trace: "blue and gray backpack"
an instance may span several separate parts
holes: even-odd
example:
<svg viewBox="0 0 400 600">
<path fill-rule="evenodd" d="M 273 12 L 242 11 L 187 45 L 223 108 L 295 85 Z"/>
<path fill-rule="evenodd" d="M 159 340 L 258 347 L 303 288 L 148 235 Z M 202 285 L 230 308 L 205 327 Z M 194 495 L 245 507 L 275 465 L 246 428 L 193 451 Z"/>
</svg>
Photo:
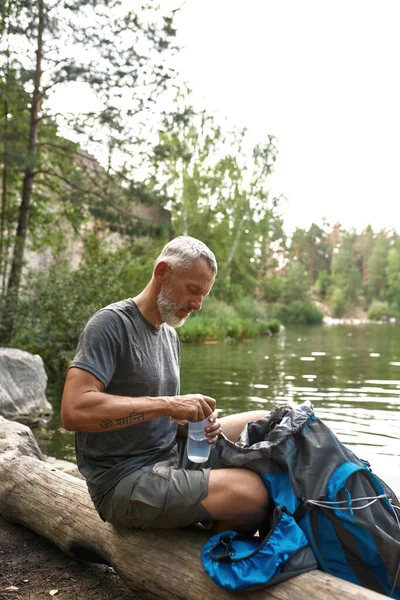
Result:
<svg viewBox="0 0 400 600">
<path fill-rule="evenodd" d="M 293 576 L 317 568 L 343 579 L 400 600 L 400 505 L 393 491 L 372 472 L 368 463 L 357 458 L 314 413 L 309 402 L 297 407 L 278 407 L 269 417 L 248 424 L 242 433 L 239 442 L 233 443 L 222 435 L 218 443 L 221 463 L 227 467 L 238 467 L 251 469 L 259 474 L 267 487 L 273 507 L 272 517 L 259 536 L 242 536 L 232 530 L 217 534 L 207 541 L 202 550 L 202 560 L 205 570 L 220 587 L 229 590 L 245 589 L 274 584 Z"/>
</svg>

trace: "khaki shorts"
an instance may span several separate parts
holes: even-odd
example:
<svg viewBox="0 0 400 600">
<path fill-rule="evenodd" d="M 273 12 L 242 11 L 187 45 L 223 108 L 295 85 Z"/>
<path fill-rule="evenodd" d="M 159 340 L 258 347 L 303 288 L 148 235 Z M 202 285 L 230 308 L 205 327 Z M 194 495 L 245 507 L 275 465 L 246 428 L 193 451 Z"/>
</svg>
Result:
<svg viewBox="0 0 400 600">
<path fill-rule="evenodd" d="M 163 459 L 155 464 L 145 466 L 131 473 L 119 481 L 117 485 L 104 495 L 102 499 L 96 503 L 96 507 L 103 520 L 110 522 L 117 526 L 128 528 L 181 528 L 197 523 L 202 523 L 207 527 L 212 521 L 212 517 L 200 502 L 208 495 L 208 485 L 211 468 L 220 468 L 217 449 L 212 447 L 208 461 L 200 464 L 194 464 L 187 460 L 184 451 L 186 438 L 177 438 L 177 444 Z"/>
</svg>

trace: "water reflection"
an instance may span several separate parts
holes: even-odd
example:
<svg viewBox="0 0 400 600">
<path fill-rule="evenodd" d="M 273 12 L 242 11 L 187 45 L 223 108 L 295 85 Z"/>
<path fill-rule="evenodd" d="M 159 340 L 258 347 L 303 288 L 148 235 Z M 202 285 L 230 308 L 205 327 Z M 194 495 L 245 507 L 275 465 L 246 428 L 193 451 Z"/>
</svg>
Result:
<svg viewBox="0 0 400 600">
<path fill-rule="evenodd" d="M 374 470 L 400 492 L 400 405 L 399 400 L 400 326 L 370 326 L 297 329 L 290 329 L 280 336 L 264 338 L 241 344 L 222 344 L 215 346 L 184 346 L 182 350 L 182 393 L 201 392 L 215 397 L 222 415 L 244 410 L 259 408 L 269 409 L 284 403 L 300 403 L 307 399 L 313 403 L 316 412 L 335 432 L 343 443 L 352 447 L 353 451 L 370 462 Z"/>
</svg>

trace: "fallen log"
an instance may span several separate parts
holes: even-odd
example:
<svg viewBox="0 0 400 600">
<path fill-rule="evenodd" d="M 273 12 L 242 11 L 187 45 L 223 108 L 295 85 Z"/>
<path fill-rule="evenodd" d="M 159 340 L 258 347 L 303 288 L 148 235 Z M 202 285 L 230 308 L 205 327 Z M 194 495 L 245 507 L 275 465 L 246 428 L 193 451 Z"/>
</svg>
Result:
<svg viewBox="0 0 400 600">
<path fill-rule="evenodd" d="M 110 565 L 133 590 L 150 592 L 155 597 L 165 600 L 200 600 L 215 596 L 222 600 L 235 598 L 239 600 L 314 600 L 350 599 L 359 600 L 382 600 L 384 596 L 336 578 L 317 570 L 299 576 L 275 586 L 254 591 L 229 593 L 217 587 L 204 572 L 200 559 L 200 549 L 210 534 L 195 530 L 119 530 L 101 520 L 92 504 L 84 481 L 71 475 L 61 472 L 45 462 L 29 428 L 18 423 L 8 421 L 0 416 L 0 512 L 7 520 L 24 525 L 55 544 L 66 553 L 77 558 Z"/>
</svg>

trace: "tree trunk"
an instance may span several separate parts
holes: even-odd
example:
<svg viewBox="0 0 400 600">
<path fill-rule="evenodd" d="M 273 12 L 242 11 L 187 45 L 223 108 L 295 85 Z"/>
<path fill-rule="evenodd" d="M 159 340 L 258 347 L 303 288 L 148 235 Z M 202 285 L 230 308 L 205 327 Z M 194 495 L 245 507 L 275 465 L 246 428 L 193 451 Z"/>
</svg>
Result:
<svg viewBox="0 0 400 600">
<path fill-rule="evenodd" d="M 200 558 L 201 547 L 210 534 L 194 530 L 119 530 L 101 520 L 93 507 L 84 481 L 59 471 L 41 459 L 41 455 L 30 429 L 26 426 L 0 418 L 0 513 L 8 520 L 24 525 L 54 543 L 65 552 L 77 558 L 111 565 L 131 589 L 149 592 L 162 600 L 202 600 L 209 598 L 245 600 L 341 600 L 345 599 L 362 600 L 382 600 L 384 596 L 338 579 L 317 570 L 294 578 L 271 588 L 231 593 L 218 588 L 204 572 Z"/>
<path fill-rule="evenodd" d="M 19 211 L 19 215 L 14 248 L 7 293 L 8 298 L 7 307 L 8 318 L 7 323 L 7 337 L 11 336 L 13 325 L 13 308 L 18 297 L 18 292 L 20 284 L 23 260 L 31 210 L 33 186 L 38 137 L 40 104 L 41 104 L 41 89 L 43 44 L 44 22 L 44 0 L 37 0 L 38 14 L 38 29 L 36 55 L 36 63 L 34 81 L 34 88 L 30 113 L 30 124 L 28 146 L 28 163 L 24 174 L 22 190 L 22 199 Z"/>
<path fill-rule="evenodd" d="M 9 103 L 10 68 L 9 35 L 9 23 L 7 23 L 6 33 L 7 39 L 7 49 L 5 52 L 7 58 L 6 62 L 4 82 L 5 89 L 4 91 L 3 112 L 3 158 L 2 181 L 1 215 L 0 216 L 0 264 L 1 298 L 5 297 L 6 287 L 6 277 L 8 253 L 6 249 L 5 238 L 6 218 L 8 187 L 8 125 Z"/>
<path fill-rule="evenodd" d="M 244 225 L 244 220 L 245 219 L 241 218 L 235 232 L 234 239 L 226 264 L 224 265 L 224 269 L 226 272 L 229 268 L 234 258 L 237 246 L 239 242 Z"/>
<path fill-rule="evenodd" d="M 3 158 L 2 181 L 2 194 L 1 203 L 0 226 L 0 273 L 3 273 L 3 261 L 6 262 L 7 258 L 4 254 L 4 248 L 5 228 L 6 218 L 7 196 L 8 191 L 7 187 L 8 171 L 8 114 L 9 110 L 8 99 L 8 75 L 7 73 L 5 83 L 6 87 L 3 105 L 4 115 L 4 126 L 3 133 L 4 137 L 3 142 Z M 3 281 L 2 286 L 3 287 Z"/>
<path fill-rule="evenodd" d="M 2 194 L 1 205 L 0 228 L 0 276 L 1 288 L 0 295 L 2 300 L 5 295 L 6 289 L 7 258 L 8 259 L 5 240 L 6 218 L 7 197 L 8 191 L 7 181 L 8 177 L 7 137 L 8 133 L 5 124 L 4 137 L 3 167 L 2 174 Z M 4 110 L 8 112 L 8 103 L 5 99 L 4 106 Z M 4 120 L 7 121 L 7 115 Z"/>
</svg>

